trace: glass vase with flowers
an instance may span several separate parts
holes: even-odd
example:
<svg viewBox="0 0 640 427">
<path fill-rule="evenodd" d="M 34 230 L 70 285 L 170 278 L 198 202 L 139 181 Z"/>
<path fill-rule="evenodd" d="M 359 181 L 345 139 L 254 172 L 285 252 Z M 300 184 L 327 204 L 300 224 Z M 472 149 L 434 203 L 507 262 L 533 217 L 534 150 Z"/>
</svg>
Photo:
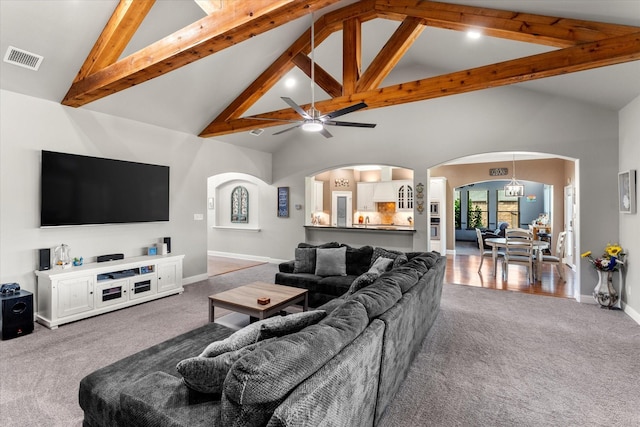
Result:
<svg viewBox="0 0 640 427">
<path fill-rule="evenodd" d="M 618 304 L 619 296 L 613 284 L 613 272 L 618 271 L 624 266 L 624 260 L 625 254 L 622 247 L 618 244 L 613 244 L 609 243 L 605 248 L 604 253 L 599 257 L 594 257 L 591 251 L 584 252 L 581 256 L 589 261 L 593 265 L 597 272 L 599 278 L 598 283 L 593 292 L 594 299 L 603 307 L 610 308 Z"/>
</svg>

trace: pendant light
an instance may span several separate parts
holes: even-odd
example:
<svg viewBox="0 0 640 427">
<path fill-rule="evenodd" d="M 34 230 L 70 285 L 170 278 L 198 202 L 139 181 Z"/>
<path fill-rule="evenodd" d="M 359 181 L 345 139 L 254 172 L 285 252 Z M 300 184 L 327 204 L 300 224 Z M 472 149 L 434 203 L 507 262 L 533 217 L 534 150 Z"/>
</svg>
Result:
<svg viewBox="0 0 640 427">
<path fill-rule="evenodd" d="M 513 156 L 513 172 L 511 181 L 506 185 L 504 187 L 505 196 L 510 197 L 524 197 L 524 185 L 520 183 L 516 180 L 515 167 L 515 153 Z"/>
</svg>

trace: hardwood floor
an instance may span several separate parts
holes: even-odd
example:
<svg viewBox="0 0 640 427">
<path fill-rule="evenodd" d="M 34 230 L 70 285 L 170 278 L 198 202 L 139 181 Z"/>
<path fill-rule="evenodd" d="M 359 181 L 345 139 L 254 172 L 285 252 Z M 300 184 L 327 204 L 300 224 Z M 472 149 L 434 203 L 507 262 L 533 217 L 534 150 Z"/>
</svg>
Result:
<svg viewBox="0 0 640 427">
<path fill-rule="evenodd" d="M 456 255 L 447 254 L 447 268 L 445 276 L 445 283 L 453 283 L 479 287 L 514 291 L 567 298 L 573 298 L 573 292 L 575 284 L 574 272 L 569 267 L 565 266 L 564 271 L 566 282 L 561 279 L 554 265 L 543 265 L 539 281 L 530 284 L 527 279 L 526 268 L 516 265 L 510 265 L 508 273 L 508 280 L 502 280 L 502 260 L 498 261 L 496 276 L 493 275 L 493 267 L 491 258 L 486 258 L 479 273 L 478 269 L 481 260 L 479 254 L 473 254 L 478 250 L 468 251 L 463 246 L 462 250 L 456 249 Z"/>
</svg>

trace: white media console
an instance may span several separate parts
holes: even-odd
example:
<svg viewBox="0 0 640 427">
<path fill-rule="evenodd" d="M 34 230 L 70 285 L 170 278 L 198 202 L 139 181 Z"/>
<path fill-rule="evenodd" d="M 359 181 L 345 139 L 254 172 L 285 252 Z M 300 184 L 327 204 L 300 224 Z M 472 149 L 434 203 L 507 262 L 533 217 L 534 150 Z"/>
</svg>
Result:
<svg viewBox="0 0 640 427">
<path fill-rule="evenodd" d="M 160 255 L 158 256 L 143 256 L 100 263 L 92 263 L 66 269 L 58 267 L 45 271 L 36 271 L 38 281 L 37 312 L 36 321 L 50 328 L 54 329 L 63 324 L 167 296 L 183 292 L 182 279 L 182 261 L 185 255 Z"/>
</svg>

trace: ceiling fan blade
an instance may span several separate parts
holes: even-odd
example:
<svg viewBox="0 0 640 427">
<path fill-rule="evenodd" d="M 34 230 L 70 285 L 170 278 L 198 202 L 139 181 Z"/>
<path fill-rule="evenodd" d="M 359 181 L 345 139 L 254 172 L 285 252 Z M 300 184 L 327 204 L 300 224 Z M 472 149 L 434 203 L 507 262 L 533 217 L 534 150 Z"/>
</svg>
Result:
<svg viewBox="0 0 640 427">
<path fill-rule="evenodd" d="M 311 119 L 312 117 L 306 112 L 296 103 L 290 98 L 286 97 L 281 97 L 281 98 L 300 115 L 304 118 L 307 119 Z"/>
<path fill-rule="evenodd" d="M 289 131 L 300 127 L 303 124 L 301 123 L 297 125 L 283 130 L 279 131 L 275 133 L 272 134 L 274 135 L 278 135 Z"/>
<path fill-rule="evenodd" d="M 332 138 L 333 136 L 327 129 L 323 127 L 323 128 L 319 133 L 323 135 L 326 138 Z"/>
<path fill-rule="evenodd" d="M 327 125 L 340 126 L 355 127 L 368 128 L 372 128 L 376 127 L 376 124 L 368 123 L 348 122 L 340 121 L 336 121 L 328 120 L 330 121 L 326 121 L 323 123 Z"/>
<path fill-rule="evenodd" d="M 367 103 L 362 102 L 361 103 L 355 104 L 351 106 L 328 113 L 320 117 L 321 120 L 327 119 L 331 119 L 337 117 L 356 111 L 367 107 Z"/>
</svg>

